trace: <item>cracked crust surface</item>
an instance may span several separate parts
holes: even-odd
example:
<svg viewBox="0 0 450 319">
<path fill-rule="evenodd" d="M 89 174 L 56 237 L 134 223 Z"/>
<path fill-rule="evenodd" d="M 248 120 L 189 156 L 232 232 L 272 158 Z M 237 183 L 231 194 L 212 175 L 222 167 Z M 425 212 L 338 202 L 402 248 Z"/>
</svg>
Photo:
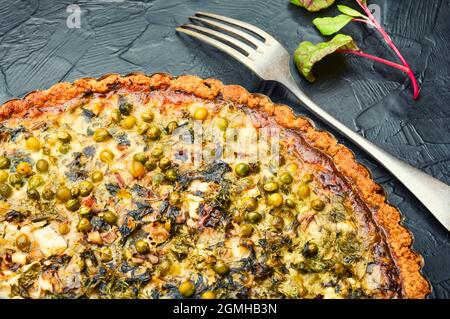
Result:
<svg viewBox="0 0 450 319">
<path fill-rule="evenodd" d="M 160 73 L 149 76 L 137 73 L 123 77 L 115 74 L 104 76 L 98 79 L 88 78 L 80 79 L 72 83 L 59 83 L 47 90 L 32 92 L 22 99 L 7 102 L 0 107 L 0 121 L 5 121 L 44 116 L 48 112 L 55 112 L 55 109 L 61 110 L 61 106 L 73 99 L 93 93 L 106 93 L 117 90 L 126 90 L 145 93 L 151 91 L 164 89 L 192 94 L 200 98 L 212 100 L 218 98 L 248 107 L 264 113 L 274 118 L 276 122 L 284 127 L 294 130 L 309 144 L 331 159 L 339 173 L 352 185 L 354 190 L 371 211 L 375 222 L 385 235 L 393 259 L 400 273 L 403 297 L 410 298 L 425 298 L 430 291 L 430 285 L 420 272 L 423 264 L 422 258 L 412 250 L 411 246 L 413 241 L 412 235 L 401 223 L 402 218 L 400 212 L 394 207 L 388 204 L 383 189 L 373 181 L 367 169 L 356 161 L 353 152 L 338 142 L 330 133 L 317 130 L 308 119 L 297 116 L 288 106 L 273 104 L 268 97 L 252 94 L 239 85 L 225 85 L 214 79 L 202 79 L 198 77 L 188 75 L 176 77 Z"/>
</svg>

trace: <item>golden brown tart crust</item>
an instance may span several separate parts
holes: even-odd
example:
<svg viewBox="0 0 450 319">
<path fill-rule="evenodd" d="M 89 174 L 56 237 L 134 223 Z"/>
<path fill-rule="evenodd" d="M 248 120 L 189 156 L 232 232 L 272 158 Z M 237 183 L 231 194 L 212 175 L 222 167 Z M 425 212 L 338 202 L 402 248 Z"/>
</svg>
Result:
<svg viewBox="0 0 450 319">
<path fill-rule="evenodd" d="M 0 120 L 3 121 L 14 118 L 33 118 L 42 116 L 69 101 L 75 98 L 92 93 L 106 93 L 120 89 L 136 92 L 147 92 L 164 89 L 192 94 L 200 98 L 212 100 L 217 98 L 248 106 L 274 118 L 278 124 L 290 129 L 295 129 L 308 144 L 316 148 L 331 159 L 339 173 L 346 179 L 370 210 L 377 225 L 385 235 L 392 257 L 399 271 L 402 288 L 402 295 L 407 298 L 425 298 L 430 292 L 430 285 L 421 273 L 423 262 L 421 256 L 414 252 L 411 247 L 413 240 L 411 233 L 402 225 L 402 218 L 400 213 L 397 209 L 386 202 L 386 197 L 382 187 L 373 181 L 367 169 L 362 165 L 356 162 L 354 155 L 350 150 L 338 142 L 330 133 L 317 130 L 308 119 L 295 115 L 289 106 L 273 104 L 268 97 L 249 93 L 245 88 L 235 85 L 225 85 L 214 79 L 202 79 L 198 77 L 187 75 L 176 77 L 160 73 L 149 76 L 139 73 L 134 73 L 124 77 L 114 74 L 104 76 L 98 79 L 90 78 L 79 79 L 73 83 L 59 83 L 44 91 L 38 91 L 32 92 L 22 99 L 12 100 L 0 106 Z"/>
</svg>

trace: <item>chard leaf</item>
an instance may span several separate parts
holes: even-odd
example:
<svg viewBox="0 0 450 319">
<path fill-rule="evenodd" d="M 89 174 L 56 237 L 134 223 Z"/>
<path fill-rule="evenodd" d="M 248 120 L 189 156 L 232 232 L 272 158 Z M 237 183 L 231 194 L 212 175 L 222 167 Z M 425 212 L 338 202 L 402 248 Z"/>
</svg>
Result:
<svg viewBox="0 0 450 319">
<path fill-rule="evenodd" d="M 319 11 L 323 9 L 327 8 L 332 5 L 335 1 L 336 0 L 291 0 L 291 3 L 297 6 L 303 7 L 307 10 L 312 12 Z"/>
<path fill-rule="evenodd" d="M 337 34 L 333 39 L 327 42 L 319 43 L 315 45 L 308 41 L 300 43 L 294 54 L 294 61 L 299 72 L 310 82 L 314 82 L 315 78 L 312 73 L 312 69 L 314 65 L 325 57 L 339 50 L 347 49 L 348 50 L 359 50 L 359 49 L 354 41 L 350 36 L 342 34 Z"/>
<path fill-rule="evenodd" d="M 363 14 L 356 10 L 344 5 L 337 5 L 338 10 L 342 13 L 352 17 L 355 17 L 366 18 Z"/>
<path fill-rule="evenodd" d="M 313 23 L 317 28 L 323 35 L 330 35 L 338 32 L 349 23 L 353 19 L 351 16 L 345 15 L 339 15 L 335 17 L 333 17 L 317 18 L 313 20 Z"/>
</svg>

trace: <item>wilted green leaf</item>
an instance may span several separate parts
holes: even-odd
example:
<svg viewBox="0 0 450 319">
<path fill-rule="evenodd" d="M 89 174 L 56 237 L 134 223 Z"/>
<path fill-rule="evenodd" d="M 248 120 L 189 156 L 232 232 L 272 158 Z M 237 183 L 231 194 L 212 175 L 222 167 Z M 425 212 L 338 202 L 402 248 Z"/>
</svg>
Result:
<svg viewBox="0 0 450 319">
<path fill-rule="evenodd" d="M 332 40 L 315 45 L 308 41 L 300 43 L 294 54 L 294 61 L 299 72 L 310 82 L 314 82 L 315 78 L 312 73 L 312 69 L 314 65 L 325 57 L 333 53 L 338 50 L 348 49 L 349 50 L 359 50 L 359 49 L 351 37 L 343 34 L 337 34 Z"/>
<path fill-rule="evenodd" d="M 353 19 L 351 16 L 345 15 L 339 15 L 335 17 L 333 17 L 317 18 L 313 20 L 313 23 L 323 35 L 330 35 L 338 32 L 349 23 Z"/>
<path fill-rule="evenodd" d="M 344 5 L 337 5 L 338 10 L 342 13 L 346 14 L 346 15 L 354 17 L 358 17 L 365 18 L 365 16 L 361 13 L 360 12 L 349 7 Z"/>
<path fill-rule="evenodd" d="M 303 7 L 309 11 L 319 11 L 323 9 L 327 8 L 332 5 L 335 1 L 336 0 L 291 0 L 291 3 L 297 6 Z"/>
</svg>

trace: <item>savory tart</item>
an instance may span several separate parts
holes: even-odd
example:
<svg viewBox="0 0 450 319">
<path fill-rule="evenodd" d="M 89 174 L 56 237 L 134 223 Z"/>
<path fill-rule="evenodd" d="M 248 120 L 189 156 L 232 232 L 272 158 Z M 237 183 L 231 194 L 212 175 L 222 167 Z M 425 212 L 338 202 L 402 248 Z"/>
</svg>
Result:
<svg viewBox="0 0 450 319">
<path fill-rule="evenodd" d="M 30 93 L 24 99 L 10 101 L 0 107 L 0 298 L 372 298 L 423 298 L 431 291 L 428 282 L 421 274 L 422 259 L 411 249 L 412 237 L 402 225 L 399 211 L 387 203 L 382 188 L 373 181 L 365 168 L 356 162 L 352 153 L 327 132 L 318 131 L 307 119 L 295 116 L 290 107 L 274 104 L 265 96 L 251 94 L 239 86 L 226 86 L 214 79 L 203 80 L 194 76 L 183 76 L 131 74 L 125 77 L 110 74 L 99 79 L 79 79 L 72 84 L 60 83 L 47 90 Z M 252 142 L 236 142 L 231 156 L 224 156 L 222 140 L 236 132 L 247 129 L 258 131 L 258 140 L 272 140 L 277 134 L 277 152 L 254 158 L 246 157 L 243 150 Z M 199 134 L 202 138 L 194 143 L 188 138 Z M 196 156 L 198 146 L 206 156 Z"/>
</svg>

